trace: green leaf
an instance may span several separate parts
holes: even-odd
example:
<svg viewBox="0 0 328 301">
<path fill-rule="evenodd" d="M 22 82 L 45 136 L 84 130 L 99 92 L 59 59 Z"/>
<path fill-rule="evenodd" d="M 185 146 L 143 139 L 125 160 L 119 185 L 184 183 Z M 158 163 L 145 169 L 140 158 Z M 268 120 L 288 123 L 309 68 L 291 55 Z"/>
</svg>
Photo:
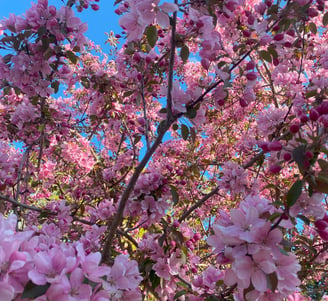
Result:
<svg viewBox="0 0 328 301">
<path fill-rule="evenodd" d="M 305 97 L 308 98 L 313 97 L 317 95 L 317 90 L 315 89 L 311 90 L 310 90 L 306 92 Z"/>
<path fill-rule="evenodd" d="M 303 184 L 301 180 L 297 180 L 292 186 L 288 192 L 287 195 L 287 203 L 288 207 L 290 207 L 294 205 L 298 199 L 302 192 L 302 190 Z"/>
<path fill-rule="evenodd" d="M 59 89 L 59 82 L 57 81 L 55 81 L 51 83 L 51 86 L 54 90 L 55 95 L 58 91 Z"/>
<path fill-rule="evenodd" d="M 323 26 L 327 26 L 328 24 L 328 13 L 327 11 L 323 17 Z"/>
<path fill-rule="evenodd" d="M 148 43 L 152 48 L 154 47 L 158 39 L 158 34 L 156 26 L 148 26 L 146 30 L 146 35 Z"/>
<path fill-rule="evenodd" d="M 66 51 L 66 55 L 70 61 L 74 64 L 76 64 L 78 60 L 78 58 L 73 52 L 69 50 L 70 51 Z"/>
<path fill-rule="evenodd" d="M 50 286 L 50 284 L 48 283 L 44 285 L 36 285 L 31 281 L 29 281 L 26 285 L 22 294 L 22 298 L 34 299 L 45 294 L 47 290 Z"/>
<path fill-rule="evenodd" d="M 328 170 L 328 162 L 322 159 L 318 159 L 317 161 L 321 169 L 321 170 L 326 171 L 324 170 Z"/>
<path fill-rule="evenodd" d="M 304 166 L 304 159 L 305 149 L 305 145 L 302 145 L 295 148 L 292 153 L 294 161 L 297 163 L 300 170 L 302 173 Z"/>
<path fill-rule="evenodd" d="M 261 52 L 260 50 L 260 57 L 266 61 L 270 63 L 272 62 L 272 59 L 270 53 L 266 51 L 262 50 Z"/>
<path fill-rule="evenodd" d="M 173 204 L 177 204 L 179 200 L 179 196 L 177 192 L 177 188 L 174 186 L 170 185 L 170 188 L 173 202 L 175 203 Z"/>
<path fill-rule="evenodd" d="M 197 114 L 197 110 L 195 108 L 191 108 L 186 112 L 186 116 L 191 119 L 195 118 Z"/>
<path fill-rule="evenodd" d="M 165 129 L 166 125 L 166 120 L 162 120 L 159 124 L 157 128 L 157 133 L 161 133 L 161 131 L 163 131 Z"/>
<path fill-rule="evenodd" d="M 179 286 L 189 289 L 189 287 L 186 283 L 182 282 L 178 282 L 176 283 L 178 287 Z"/>
<path fill-rule="evenodd" d="M 181 126 L 181 130 L 182 138 L 185 140 L 187 140 L 189 135 L 189 129 L 186 125 L 182 124 Z"/>
<path fill-rule="evenodd" d="M 283 214 L 279 212 L 274 212 L 271 216 L 270 214 L 269 220 L 273 222 L 275 220 Z"/>
<path fill-rule="evenodd" d="M 274 58 L 278 58 L 278 54 L 275 48 L 276 47 L 270 46 L 269 46 L 267 50 L 272 56 Z"/>
<path fill-rule="evenodd" d="M 175 300 L 182 296 L 186 294 L 188 292 L 186 290 L 182 290 L 178 292 L 174 295 L 174 299 L 172 300 Z"/>
<path fill-rule="evenodd" d="M 154 270 L 151 270 L 149 274 L 149 278 L 151 282 L 153 290 L 154 289 L 160 284 L 160 277 L 158 277 Z"/>
<path fill-rule="evenodd" d="M 277 276 L 275 272 L 274 272 L 270 274 L 268 274 L 266 275 L 267 281 L 267 285 L 269 289 L 273 292 L 276 290 L 278 284 L 278 280 Z"/>
<path fill-rule="evenodd" d="M 301 219 L 306 225 L 310 225 L 310 220 L 308 218 L 303 215 L 297 215 L 297 218 Z"/>
<path fill-rule="evenodd" d="M 207 301 L 219 301 L 221 300 L 217 297 L 213 296 L 209 296 L 204 300 Z"/>
<path fill-rule="evenodd" d="M 310 24 L 309 22 L 309 30 L 314 34 L 318 33 L 317 32 L 317 28 L 315 23 L 311 22 Z"/>
<path fill-rule="evenodd" d="M 134 143 L 135 146 L 141 139 L 141 136 L 140 135 L 136 135 L 138 136 L 135 136 Z"/>
<path fill-rule="evenodd" d="M 189 49 L 187 45 L 185 45 L 181 48 L 180 55 L 180 56 L 183 62 L 186 63 L 189 57 L 190 51 L 189 53 Z"/>
<path fill-rule="evenodd" d="M 318 176 L 319 177 L 315 178 L 315 182 L 313 186 L 313 189 L 319 192 L 326 193 L 328 193 L 328 172 L 322 171 L 321 171 Z"/>
</svg>

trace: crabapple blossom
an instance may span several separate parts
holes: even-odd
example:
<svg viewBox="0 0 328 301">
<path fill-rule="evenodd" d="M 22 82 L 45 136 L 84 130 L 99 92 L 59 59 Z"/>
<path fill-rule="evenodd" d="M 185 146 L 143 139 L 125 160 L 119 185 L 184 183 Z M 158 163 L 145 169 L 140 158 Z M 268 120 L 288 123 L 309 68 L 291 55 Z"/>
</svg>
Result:
<svg viewBox="0 0 328 301">
<path fill-rule="evenodd" d="M 106 34 L 107 51 L 86 38 L 87 23 L 81 21 L 79 13 L 88 8 L 92 14 L 103 8 L 100 0 L 66 0 L 51 6 L 48 0 L 35 0 L 23 16 L 11 14 L 0 23 L 0 300 L 66 300 L 118 301 L 139 300 L 292 300 L 326 300 L 328 284 L 325 275 L 327 258 L 328 222 L 327 216 L 328 150 L 328 103 L 327 4 L 324 0 L 304 1 L 239 0 L 203 1 L 116 0 L 113 6 L 123 32 Z"/>
</svg>

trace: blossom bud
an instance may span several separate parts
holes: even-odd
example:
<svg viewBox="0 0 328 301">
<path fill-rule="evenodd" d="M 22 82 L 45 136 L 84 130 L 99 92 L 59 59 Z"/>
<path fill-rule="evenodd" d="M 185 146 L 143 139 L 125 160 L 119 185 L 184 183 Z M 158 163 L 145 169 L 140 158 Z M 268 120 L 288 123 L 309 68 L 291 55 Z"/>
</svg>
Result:
<svg viewBox="0 0 328 301">
<path fill-rule="evenodd" d="M 246 78 L 250 81 L 256 80 L 257 76 L 256 72 L 249 72 L 246 74 Z"/>
<path fill-rule="evenodd" d="M 311 109 L 310 114 L 310 120 L 313 121 L 317 121 L 319 117 L 320 116 L 318 111 L 315 109 Z"/>
<path fill-rule="evenodd" d="M 299 130 L 300 128 L 298 124 L 294 124 L 290 125 L 289 129 L 291 133 L 296 134 Z"/>
<path fill-rule="evenodd" d="M 201 58 L 201 64 L 204 69 L 208 70 L 210 66 L 210 62 L 207 58 L 203 58 L 202 60 Z"/>
<path fill-rule="evenodd" d="M 198 233 L 195 233 L 193 237 L 195 240 L 196 241 L 200 240 L 201 238 L 201 234 L 197 232 Z"/>
<path fill-rule="evenodd" d="M 269 143 L 268 148 L 271 151 L 280 151 L 282 148 L 282 146 L 280 142 L 276 140 L 277 141 L 273 141 Z"/>
<path fill-rule="evenodd" d="M 246 37 L 250 37 L 251 36 L 251 32 L 248 30 L 244 30 L 243 32 L 243 36 Z"/>
<path fill-rule="evenodd" d="M 274 66 L 278 66 L 279 64 L 279 59 L 277 58 L 273 58 L 273 64 Z"/>
<path fill-rule="evenodd" d="M 137 121 L 141 126 L 144 126 L 145 124 L 145 119 L 143 117 L 139 117 L 138 116 Z"/>
<path fill-rule="evenodd" d="M 97 4 L 91 4 L 91 8 L 95 11 L 98 11 L 99 9 L 99 5 Z"/>
<path fill-rule="evenodd" d="M 327 228 L 328 228 L 328 222 L 325 221 L 321 219 L 319 221 L 318 219 L 315 223 L 315 227 L 319 230 L 323 230 Z"/>
<path fill-rule="evenodd" d="M 265 152 L 269 152 L 269 148 L 268 145 L 270 145 L 266 142 L 262 141 L 259 142 L 259 147 L 262 148 L 263 151 Z"/>
<path fill-rule="evenodd" d="M 313 154 L 311 151 L 306 151 L 305 153 L 305 157 L 309 159 L 313 158 L 314 155 Z"/>
<path fill-rule="evenodd" d="M 319 230 L 318 233 L 323 240 L 328 241 L 328 230 Z"/>
<path fill-rule="evenodd" d="M 217 103 L 219 106 L 223 106 L 225 104 L 225 100 L 223 99 L 219 99 L 217 102 Z"/>
<path fill-rule="evenodd" d="M 318 13 L 316 9 L 314 8 L 308 8 L 307 13 L 308 16 L 310 17 L 314 17 L 318 16 Z"/>
<path fill-rule="evenodd" d="M 255 68 L 256 66 L 255 62 L 252 60 L 248 62 L 246 66 L 246 70 L 251 70 Z"/>
<path fill-rule="evenodd" d="M 284 39 L 284 34 L 283 33 L 279 33 L 277 34 L 272 38 L 276 41 L 280 41 Z"/>
<path fill-rule="evenodd" d="M 300 116 L 300 120 L 302 123 L 306 123 L 309 119 L 307 115 L 303 114 Z"/>
<path fill-rule="evenodd" d="M 180 226 L 180 224 L 178 220 L 174 220 L 173 224 L 173 228 L 174 227 L 176 228 Z"/>
<path fill-rule="evenodd" d="M 281 166 L 277 165 L 271 165 L 269 169 L 270 173 L 274 174 L 278 174 L 281 170 L 282 169 Z"/>
<path fill-rule="evenodd" d="M 290 36 L 294 37 L 295 35 L 295 30 L 291 29 L 286 32 L 286 33 Z"/>
<path fill-rule="evenodd" d="M 247 107 L 248 105 L 248 104 L 244 98 L 239 98 L 239 102 L 241 107 Z"/>
<path fill-rule="evenodd" d="M 292 160 L 291 159 L 292 157 L 290 153 L 286 153 L 283 155 L 283 159 L 286 161 Z"/>
</svg>

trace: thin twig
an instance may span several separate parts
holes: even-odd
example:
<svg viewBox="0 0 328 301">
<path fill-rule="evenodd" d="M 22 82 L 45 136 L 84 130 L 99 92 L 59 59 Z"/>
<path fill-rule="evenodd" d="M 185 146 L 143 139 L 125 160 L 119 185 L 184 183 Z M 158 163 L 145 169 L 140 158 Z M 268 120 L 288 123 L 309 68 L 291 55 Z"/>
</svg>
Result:
<svg viewBox="0 0 328 301">
<path fill-rule="evenodd" d="M 42 210 L 41 208 L 36 207 L 21 203 L 7 196 L 0 195 L 0 199 L 1 199 L 14 205 L 18 207 L 24 208 L 30 210 L 40 212 L 47 212 L 46 210 Z"/>
<path fill-rule="evenodd" d="M 145 135 L 147 150 L 151 149 L 150 148 L 149 133 L 149 122 L 147 117 L 146 102 L 144 92 L 144 76 L 142 76 L 141 83 L 141 96 L 143 104 L 143 113 L 145 121 Z"/>
<path fill-rule="evenodd" d="M 167 121 L 171 120 L 173 116 L 173 102 L 172 97 L 173 79 L 174 61 L 175 57 L 176 45 L 176 26 L 177 12 L 174 12 L 171 20 L 172 24 L 171 38 L 170 53 L 169 65 L 168 78 L 168 82 L 167 103 Z M 174 4 L 178 4 L 176 0 Z"/>
</svg>

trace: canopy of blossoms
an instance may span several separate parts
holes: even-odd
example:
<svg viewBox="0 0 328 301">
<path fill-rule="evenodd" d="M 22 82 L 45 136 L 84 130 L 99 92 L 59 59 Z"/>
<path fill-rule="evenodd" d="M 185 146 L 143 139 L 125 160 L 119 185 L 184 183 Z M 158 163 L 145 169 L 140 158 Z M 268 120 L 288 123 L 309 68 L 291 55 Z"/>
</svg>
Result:
<svg viewBox="0 0 328 301">
<path fill-rule="evenodd" d="M 86 9 L 101 10 L 101 0 L 68 0 L 52 5 L 46 0 L 38 0 L 21 16 L 11 14 L 0 23 L 0 301 L 22 300 L 53 301 L 106 301 L 152 300 L 211 301 L 225 300 L 248 301 L 284 300 L 289 301 L 328 300 L 328 281 L 327 277 L 328 221 L 326 195 L 328 191 L 328 8 L 325 0 L 190 0 L 116 0 L 113 9 L 120 17 L 121 33 L 109 34 L 110 53 L 105 53 L 84 36 L 88 25 L 80 20 L 79 13 Z"/>
</svg>

